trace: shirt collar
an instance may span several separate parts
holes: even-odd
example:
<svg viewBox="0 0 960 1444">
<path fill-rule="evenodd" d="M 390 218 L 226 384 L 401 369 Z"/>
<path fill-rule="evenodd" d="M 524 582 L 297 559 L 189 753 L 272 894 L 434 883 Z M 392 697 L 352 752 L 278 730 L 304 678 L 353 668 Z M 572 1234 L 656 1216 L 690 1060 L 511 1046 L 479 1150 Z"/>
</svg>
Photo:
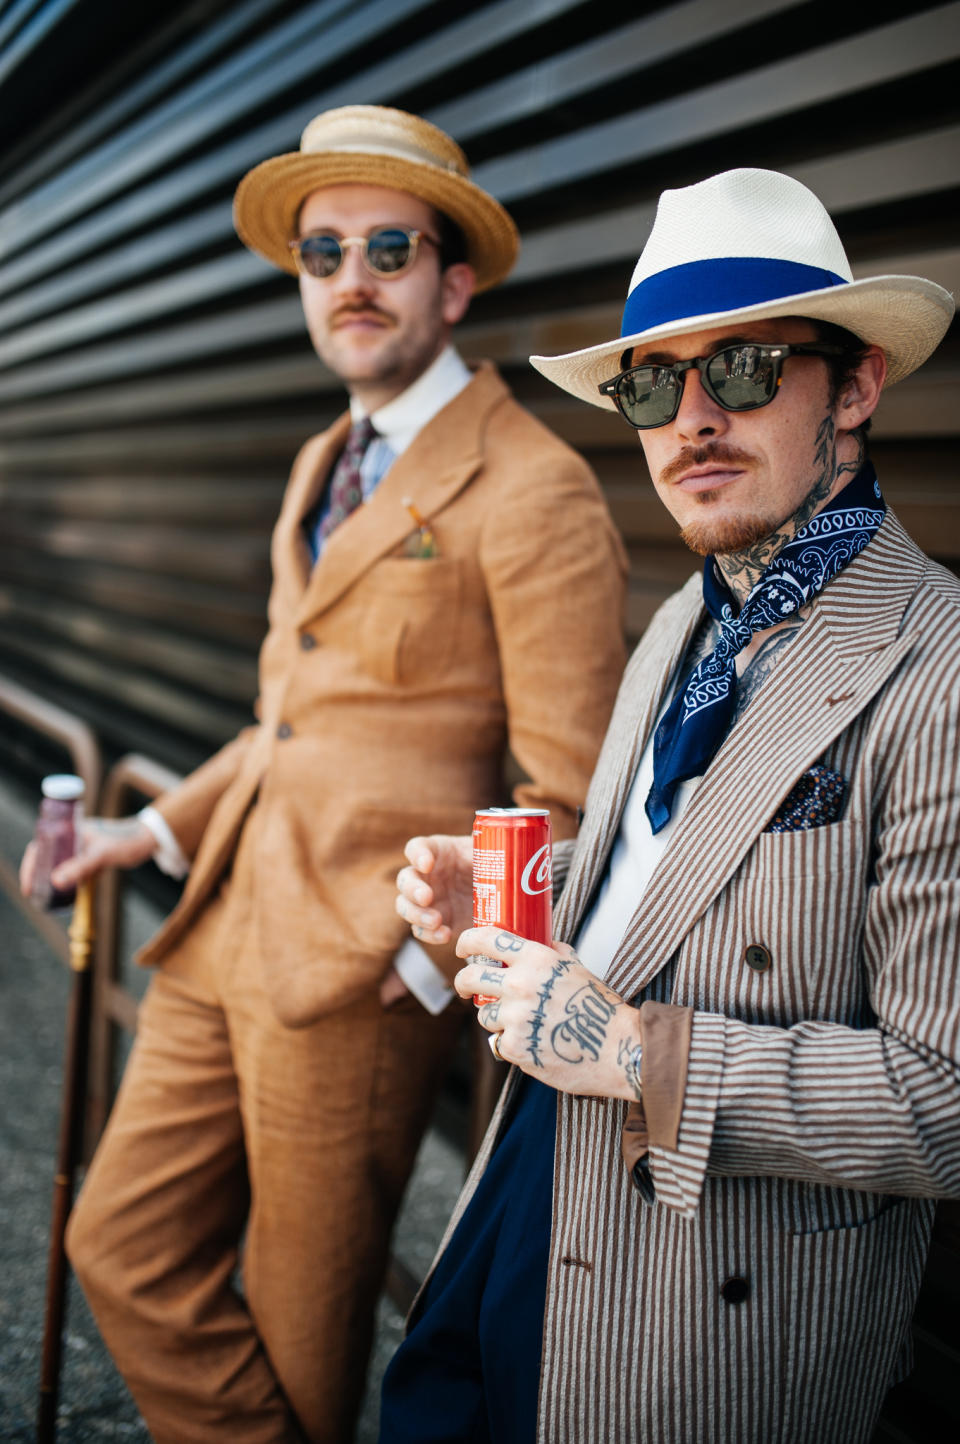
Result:
<svg viewBox="0 0 960 1444">
<path fill-rule="evenodd" d="M 400 455 L 428 423 L 469 384 L 473 376 L 454 347 L 448 345 L 417 379 L 396 397 L 369 415 L 379 436 L 383 438 L 395 455 Z M 350 402 L 351 420 L 355 423 L 367 414 L 364 407 L 352 396 Z"/>
</svg>

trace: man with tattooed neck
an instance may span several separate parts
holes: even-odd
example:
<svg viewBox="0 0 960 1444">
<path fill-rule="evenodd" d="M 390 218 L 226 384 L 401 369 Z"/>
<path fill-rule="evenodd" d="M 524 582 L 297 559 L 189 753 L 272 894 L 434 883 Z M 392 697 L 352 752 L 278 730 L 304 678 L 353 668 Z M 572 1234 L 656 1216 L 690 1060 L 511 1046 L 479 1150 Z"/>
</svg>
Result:
<svg viewBox="0 0 960 1444">
<path fill-rule="evenodd" d="M 637 430 L 654 488 L 704 568 L 658 611 L 627 669 L 576 841 L 554 848 L 555 940 L 551 948 L 469 920 L 470 839 L 434 836 L 410 841 L 397 906 L 421 941 L 442 943 L 460 930 L 458 992 L 490 998 L 477 1011 L 495 1054 L 512 1065 L 497 1112 L 384 1385 L 382 1444 L 496 1440 L 498 1444 L 836 1444 L 870 1440 L 886 1391 L 910 1369 L 910 1324 L 938 1197 L 960 1196 L 960 582 L 917 550 L 885 503 L 864 439 L 882 389 L 917 369 L 941 340 L 954 310 L 951 296 L 920 277 L 884 276 L 855 281 L 827 211 L 799 182 L 771 172 L 739 169 L 665 195 L 634 274 L 619 339 L 564 356 L 531 358 L 538 369 L 574 396 L 615 409 Z"/>
</svg>

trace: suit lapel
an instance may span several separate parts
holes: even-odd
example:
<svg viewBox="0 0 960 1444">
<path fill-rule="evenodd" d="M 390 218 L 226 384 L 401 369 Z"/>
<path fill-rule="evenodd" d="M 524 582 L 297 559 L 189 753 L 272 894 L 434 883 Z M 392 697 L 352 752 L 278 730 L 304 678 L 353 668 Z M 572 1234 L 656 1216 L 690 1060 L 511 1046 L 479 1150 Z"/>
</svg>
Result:
<svg viewBox="0 0 960 1444">
<path fill-rule="evenodd" d="M 398 546 L 415 527 L 404 501 L 411 499 L 425 518 L 432 518 L 472 479 L 482 465 L 483 436 L 490 411 L 509 394 L 493 367 L 482 366 L 467 387 L 422 430 L 407 450 L 392 465 L 368 503 L 358 509 L 332 533 L 321 559 L 315 564 L 297 611 L 296 624 L 302 627 L 339 600 L 352 584 L 377 561 Z"/>
<path fill-rule="evenodd" d="M 871 545 L 826 588 L 787 655 L 725 740 L 686 810 L 626 932 L 606 977 L 611 988 L 634 997 L 672 957 L 686 935 L 721 891 L 792 786 L 867 705 L 916 642 L 913 636 L 898 636 L 903 613 L 919 579 L 924 559 L 890 513 Z M 630 752 L 630 780 L 635 772 L 637 749 Z"/>
<path fill-rule="evenodd" d="M 350 427 L 350 414 L 344 412 L 328 430 L 306 441 L 295 460 L 279 517 L 274 531 L 271 550 L 274 587 L 271 609 L 277 604 L 288 617 L 296 612 L 309 585 L 312 561 L 302 524 L 305 517 L 318 500 L 331 469 L 344 446 Z"/>
</svg>

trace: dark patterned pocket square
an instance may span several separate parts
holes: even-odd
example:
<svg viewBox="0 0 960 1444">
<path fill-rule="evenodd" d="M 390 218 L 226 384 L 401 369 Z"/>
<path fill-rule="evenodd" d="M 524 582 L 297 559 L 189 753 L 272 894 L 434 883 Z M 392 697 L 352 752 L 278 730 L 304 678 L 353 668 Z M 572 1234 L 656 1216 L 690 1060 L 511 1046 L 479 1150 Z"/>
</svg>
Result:
<svg viewBox="0 0 960 1444">
<path fill-rule="evenodd" d="M 765 832 L 784 832 L 817 828 L 837 821 L 842 813 L 848 784 L 843 776 L 822 765 L 815 765 L 805 773 L 783 801 Z"/>
</svg>

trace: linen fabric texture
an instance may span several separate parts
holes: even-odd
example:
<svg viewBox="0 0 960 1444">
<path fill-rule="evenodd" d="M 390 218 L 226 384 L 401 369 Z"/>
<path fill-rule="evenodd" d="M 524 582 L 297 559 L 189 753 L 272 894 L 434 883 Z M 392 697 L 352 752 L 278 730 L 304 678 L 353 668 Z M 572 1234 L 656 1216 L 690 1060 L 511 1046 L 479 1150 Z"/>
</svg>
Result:
<svg viewBox="0 0 960 1444">
<path fill-rule="evenodd" d="M 375 1298 L 382 1282 L 390 1225 L 461 1019 L 459 1004 L 435 1019 L 410 998 L 383 1012 L 377 990 L 408 930 L 394 910 L 394 880 L 411 834 L 468 831 L 475 808 L 504 800 L 503 757 L 508 744 L 522 773 L 515 800 L 549 808 L 557 836 L 571 837 L 622 673 L 625 557 L 595 479 L 586 464 L 514 402 L 494 368 L 487 363 L 396 460 L 369 501 L 342 523 L 312 569 L 302 526 L 345 443 L 349 415 L 307 443 L 296 460 L 273 538 L 270 628 L 261 652 L 259 720 L 156 804 L 193 864 L 180 903 L 138 957 L 161 968 L 143 1007 L 143 1032 L 70 1228 L 70 1253 L 106 1339 L 159 1444 L 276 1444 L 304 1433 L 315 1444 L 344 1444 L 361 1395 Z M 412 527 L 407 497 L 431 523 L 438 555 L 421 559 L 404 555 Z M 249 1213 L 242 1308 L 229 1286 L 244 1220 Z M 435 954 L 449 977 L 457 965 L 452 946 Z"/>
<path fill-rule="evenodd" d="M 537 1440 L 542 1444 L 715 1441 L 719 1444 L 867 1444 L 885 1393 L 910 1367 L 910 1325 L 938 1197 L 960 1197 L 960 805 L 960 582 L 918 551 L 890 510 L 871 542 L 817 597 L 789 652 L 730 731 L 687 807 L 607 971 L 606 983 L 642 1010 L 644 1104 L 560 1095 Z M 567 881 L 554 923 L 557 937 L 573 940 L 606 865 L 633 774 L 679 660 L 704 617 L 699 575 L 660 609 L 628 666 L 575 844 L 558 847 L 557 870 Z M 847 781 L 842 817 L 818 827 L 770 831 L 800 782 L 817 766 Z M 452 1231 L 488 1161 L 517 1085 L 514 1070 L 448 1231 Z M 760 972 L 744 956 L 755 943 L 768 949 L 771 965 Z M 670 1079 L 665 1069 L 688 1044 L 685 1077 Z"/>
</svg>

